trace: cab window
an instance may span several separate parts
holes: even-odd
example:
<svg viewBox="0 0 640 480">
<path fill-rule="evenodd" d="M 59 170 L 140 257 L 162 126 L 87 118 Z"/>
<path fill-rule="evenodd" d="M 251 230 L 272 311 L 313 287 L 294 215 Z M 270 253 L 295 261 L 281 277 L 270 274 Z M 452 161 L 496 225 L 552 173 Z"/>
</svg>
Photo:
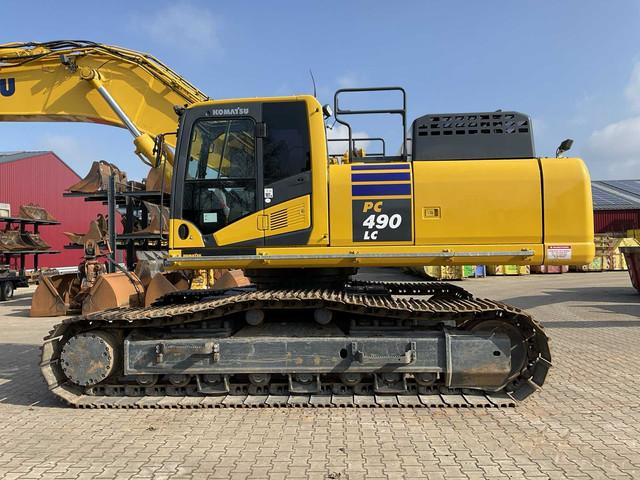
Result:
<svg viewBox="0 0 640 480">
<path fill-rule="evenodd" d="M 267 134 L 263 144 L 264 185 L 266 186 L 283 179 L 309 171 L 311 163 L 307 110 L 305 102 L 300 101 L 288 102 L 263 103 L 263 120 L 267 126 Z"/>
<path fill-rule="evenodd" d="M 196 179 L 200 180 L 209 179 L 254 177 L 256 165 L 253 119 L 235 119 L 233 120 L 200 120 L 193 127 L 190 144 L 189 161 L 187 172 L 187 179 Z"/>
<path fill-rule="evenodd" d="M 191 133 L 183 202 L 183 218 L 195 224 L 203 234 L 210 234 L 239 219 L 256 211 L 256 165 L 255 142 L 255 124 L 252 119 L 241 118 L 239 119 L 200 119 L 194 125 Z"/>
</svg>

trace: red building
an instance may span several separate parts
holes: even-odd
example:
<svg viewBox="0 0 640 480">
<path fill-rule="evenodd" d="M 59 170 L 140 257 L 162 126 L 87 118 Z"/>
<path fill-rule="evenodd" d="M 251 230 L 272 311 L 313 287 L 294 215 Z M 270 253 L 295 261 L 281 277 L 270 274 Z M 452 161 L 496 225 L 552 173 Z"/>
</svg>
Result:
<svg viewBox="0 0 640 480">
<path fill-rule="evenodd" d="M 616 233 L 621 234 L 632 229 L 640 229 L 640 180 L 606 180 L 606 181 L 592 181 L 592 189 L 594 209 L 594 225 L 595 233 Z"/>
<path fill-rule="evenodd" d="M 81 177 L 53 152 L 49 151 L 34 152 L 0 153 L 0 203 L 10 203 L 12 216 L 18 216 L 20 204 L 35 203 L 47 209 L 62 224 L 58 225 L 40 227 L 41 237 L 55 250 L 60 250 L 60 254 L 41 255 L 39 259 L 39 267 L 62 267 L 77 266 L 82 256 L 82 250 L 65 250 L 64 245 L 70 243 L 63 232 L 86 233 L 90 221 L 95 219 L 98 213 L 106 214 L 106 207 L 98 202 L 85 202 L 83 198 L 71 197 L 62 197 L 67 188 L 79 181 Z M 28 258 L 25 268 L 32 268 L 32 259 Z M 87 172 L 91 164 L 87 163 Z"/>
</svg>

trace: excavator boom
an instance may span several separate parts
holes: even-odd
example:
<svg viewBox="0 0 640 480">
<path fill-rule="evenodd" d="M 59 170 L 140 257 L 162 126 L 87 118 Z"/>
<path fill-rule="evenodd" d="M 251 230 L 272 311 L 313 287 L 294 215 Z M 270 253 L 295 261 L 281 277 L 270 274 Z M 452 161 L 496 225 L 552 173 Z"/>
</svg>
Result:
<svg viewBox="0 0 640 480">
<path fill-rule="evenodd" d="M 153 140 L 157 135 L 176 131 L 178 119 L 174 107 L 207 100 L 207 96 L 182 77 L 151 55 L 123 48 L 85 41 L 69 41 L 64 40 L 40 43 L 34 42 L 0 44 L 0 121 L 66 121 L 104 124 L 128 129 L 133 134 L 137 152 L 148 164 L 154 164 Z M 165 138 L 165 145 L 175 148 L 175 135 Z M 169 154 L 169 164 L 173 160 Z"/>
</svg>

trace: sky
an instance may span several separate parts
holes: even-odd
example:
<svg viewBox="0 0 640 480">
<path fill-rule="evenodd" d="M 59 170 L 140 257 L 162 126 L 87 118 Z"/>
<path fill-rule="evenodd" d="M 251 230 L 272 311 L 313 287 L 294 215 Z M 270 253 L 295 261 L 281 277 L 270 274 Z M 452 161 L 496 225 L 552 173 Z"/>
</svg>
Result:
<svg viewBox="0 0 640 480">
<path fill-rule="evenodd" d="M 532 116 L 537 156 L 553 156 L 557 146 L 565 137 L 575 140 L 571 154 L 585 159 L 593 179 L 640 178 L 640 1 L 623 0 L 605 2 L 592 0 L 500 1 L 323 1 L 220 2 L 196 0 L 155 1 L 57 2 L 1 0 L 4 23 L 0 33 L 0 42 L 81 39 L 116 45 L 153 54 L 213 98 L 302 94 L 314 92 L 309 70 L 313 71 L 320 103 L 333 103 L 333 91 L 343 87 L 397 85 L 407 89 L 408 121 L 428 113 L 516 110 Z M 83 176 L 93 161 L 102 159 L 118 164 L 133 178 L 142 178 L 148 169 L 133 153 L 131 137 L 127 130 L 98 125 L 71 123 L 1 123 L 0 128 L 0 151 L 53 150 Z M 356 134 L 385 137 L 391 155 L 402 141 L 398 118 L 389 116 L 352 121 Z M 376 98 L 366 96 L 359 105 L 376 108 Z M 329 134 L 340 136 L 343 132 L 336 126 Z M 398 98 L 377 98 L 384 105 Z"/>
</svg>

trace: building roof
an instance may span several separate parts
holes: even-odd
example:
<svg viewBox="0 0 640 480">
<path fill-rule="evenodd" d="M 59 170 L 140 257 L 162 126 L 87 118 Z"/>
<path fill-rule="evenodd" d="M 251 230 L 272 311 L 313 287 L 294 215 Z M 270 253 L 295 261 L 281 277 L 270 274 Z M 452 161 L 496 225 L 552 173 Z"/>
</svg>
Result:
<svg viewBox="0 0 640 480">
<path fill-rule="evenodd" d="M 614 180 L 592 181 L 592 190 L 594 210 L 640 210 L 640 178 L 633 180 Z"/>
<path fill-rule="evenodd" d="M 5 152 L 0 152 L 0 165 L 12 162 L 30 158 L 48 154 L 54 157 L 63 165 L 68 169 L 75 175 L 80 179 L 81 178 L 73 168 L 72 168 L 53 151 L 47 150 L 49 151 L 27 151 Z"/>
<path fill-rule="evenodd" d="M 48 153 L 53 153 L 49 151 L 18 151 L 16 152 L 0 152 L 0 163 L 6 163 L 36 156 Z"/>
</svg>

